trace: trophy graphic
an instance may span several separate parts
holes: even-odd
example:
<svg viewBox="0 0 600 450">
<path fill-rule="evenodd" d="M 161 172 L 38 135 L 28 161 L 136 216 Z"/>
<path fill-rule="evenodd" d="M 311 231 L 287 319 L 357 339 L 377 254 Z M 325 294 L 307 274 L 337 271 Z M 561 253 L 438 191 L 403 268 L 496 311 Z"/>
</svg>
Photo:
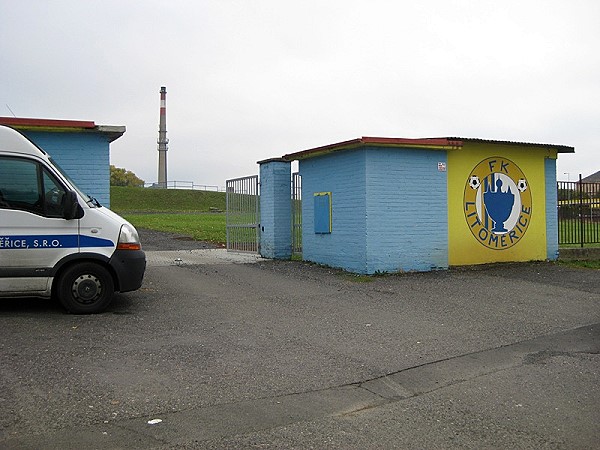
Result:
<svg viewBox="0 0 600 450">
<path fill-rule="evenodd" d="M 499 178 L 495 182 L 495 188 L 494 192 L 489 185 L 483 195 L 484 204 L 488 214 L 494 222 L 494 226 L 491 232 L 498 233 L 507 233 L 508 231 L 504 226 L 504 222 L 510 217 L 514 203 L 515 197 L 510 188 L 510 186 L 508 186 L 507 192 L 502 192 L 503 181 Z"/>
</svg>

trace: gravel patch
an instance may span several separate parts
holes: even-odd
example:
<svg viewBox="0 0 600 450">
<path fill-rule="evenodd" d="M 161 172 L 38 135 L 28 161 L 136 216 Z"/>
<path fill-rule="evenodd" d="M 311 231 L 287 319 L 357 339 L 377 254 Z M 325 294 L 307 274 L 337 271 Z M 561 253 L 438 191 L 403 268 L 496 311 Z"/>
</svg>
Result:
<svg viewBox="0 0 600 450">
<path fill-rule="evenodd" d="M 186 250 L 209 249 L 215 249 L 224 248 L 224 245 L 210 242 L 194 240 L 192 237 L 176 233 L 164 232 L 140 228 L 137 228 L 144 251 L 165 251 Z"/>
<path fill-rule="evenodd" d="M 221 264 L 242 264 L 255 263 L 264 259 L 257 254 L 249 253 L 229 252 L 221 245 L 210 242 L 197 241 L 190 237 L 175 233 L 163 232 L 145 229 L 138 229 L 143 249 L 146 254 L 147 266 L 175 266 Z"/>
<path fill-rule="evenodd" d="M 247 253 L 229 252 L 225 249 L 196 249 L 192 250 L 146 251 L 147 266 L 172 266 L 202 265 L 219 264 L 249 264 L 258 262 L 263 259 L 258 254 L 252 253 Z"/>
</svg>

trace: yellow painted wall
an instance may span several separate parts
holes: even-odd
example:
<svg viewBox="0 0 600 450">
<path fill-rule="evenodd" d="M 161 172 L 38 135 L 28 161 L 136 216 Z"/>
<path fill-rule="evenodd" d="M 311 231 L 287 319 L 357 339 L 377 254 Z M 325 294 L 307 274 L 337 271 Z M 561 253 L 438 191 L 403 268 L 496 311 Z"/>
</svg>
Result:
<svg viewBox="0 0 600 450">
<path fill-rule="evenodd" d="M 546 245 L 545 169 L 544 164 L 545 158 L 556 158 L 556 151 L 528 146 L 508 145 L 465 141 L 462 148 L 448 151 L 448 161 L 447 165 L 448 179 L 449 265 L 462 265 L 517 261 L 545 260 L 547 256 Z M 488 180 L 502 180 L 499 187 L 502 193 L 510 184 L 512 193 L 522 174 L 526 180 L 526 190 L 518 193 L 522 209 L 517 220 L 517 208 L 513 205 L 513 227 L 497 225 L 487 217 L 488 227 L 484 227 L 485 208 L 476 199 L 479 191 L 480 198 L 484 198 L 484 177 Z M 478 177 L 473 182 L 474 186 L 481 182 L 480 190 L 471 188 L 468 183 L 471 175 Z M 478 214 L 475 204 L 480 205 Z M 514 181 L 514 186 L 508 178 Z"/>
</svg>

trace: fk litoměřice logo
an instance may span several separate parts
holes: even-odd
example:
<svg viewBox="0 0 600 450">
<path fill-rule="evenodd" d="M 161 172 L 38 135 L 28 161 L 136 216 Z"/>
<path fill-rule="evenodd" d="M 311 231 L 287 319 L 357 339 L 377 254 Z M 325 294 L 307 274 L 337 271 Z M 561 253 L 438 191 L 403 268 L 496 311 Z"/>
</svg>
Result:
<svg viewBox="0 0 600 450">
<path fill-rule="evenodd" d="M 483 245 L 493 250 L 502 250 L 512 247 L 520 241 L 527 230 L 531 219 L 532 207 L 531 194 L 527 180 L 520 168 L 513 162 L 505 158 L 499 157 L 491 157 L 482 161 L 473 169 L 468 178 L 464 190 L 464 212 L 467 223 L 474 237 Z"/>
</svg>

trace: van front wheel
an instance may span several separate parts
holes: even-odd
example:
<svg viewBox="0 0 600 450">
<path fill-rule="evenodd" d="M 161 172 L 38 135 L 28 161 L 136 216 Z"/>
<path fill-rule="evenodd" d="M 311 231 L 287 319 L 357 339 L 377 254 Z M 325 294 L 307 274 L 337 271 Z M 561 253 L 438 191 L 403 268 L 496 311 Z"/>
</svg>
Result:
<svg viewBox="0 0 600 450">
<path fill-rule="evenodd" d="M 81 263 L 68 268 L 59 278 L 56 292 L 59 299 L 63 306 L 70 312 L 76 314 L 89 314 L 98 313 L 102 311 L 108 306 L 112 299 L 114 292 L 114 283 L 111 274 L 103 266 L 93 263 Z"/>
</svg>

